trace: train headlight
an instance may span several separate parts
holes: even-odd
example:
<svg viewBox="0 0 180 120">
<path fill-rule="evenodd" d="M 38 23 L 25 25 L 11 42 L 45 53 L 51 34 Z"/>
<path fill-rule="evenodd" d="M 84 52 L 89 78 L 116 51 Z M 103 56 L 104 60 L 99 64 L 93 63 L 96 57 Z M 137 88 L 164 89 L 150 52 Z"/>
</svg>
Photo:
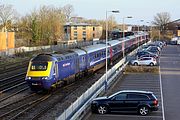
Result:
<svg viewBox="0 0 180 120">
<path fill-rule="evenodd" d="M 31 77 L 26 77 L 26 80 L 31 80 Z"/>
</svg>

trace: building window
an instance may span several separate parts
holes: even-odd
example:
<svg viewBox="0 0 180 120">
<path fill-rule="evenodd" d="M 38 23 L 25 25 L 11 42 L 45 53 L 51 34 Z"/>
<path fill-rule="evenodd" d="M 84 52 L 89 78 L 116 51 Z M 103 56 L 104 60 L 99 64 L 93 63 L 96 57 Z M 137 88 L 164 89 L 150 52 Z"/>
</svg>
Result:
<svg viewBox="0 0 180 120">
<path fill-rule="evenodd" d="M 77 31 L 74 31 L 74 36 L 77 37 Z"/>
<path fill-rule="evenodd" d="M 84 27 L 81 29 L 86 30 L 86 26 L 82 26 Z"/>
<path fill-rule="evenodd" d="M 86 31 L 83 31 L 83 36 L 86 36 Z"/>
<path fill-rule="evenodd" d="M 74 37 L 74 40 L 77 40 L 77 37 Z"/>
<path fill-rule="evenodd" d="M 74 30 L 77 30 L 77 26 L 74 26 Z"/>
<path fill-rule="evenodd" d="M 83 37 L 83 40 L 86 41 L 86 37 Z"/>
<path fill-rule="evenodd" d="M 93 31 L 95 31 L 95 27 L 93 27 Z"/>
<path fill-rule="evenodd" d="M 67 33 L 67 28 L 66 29 L 65 27 L 64 32 Z"/>
<path fill-rule="evenodd" d="M 93 33 L 93 38 L 95 38 L 95 33 Z"/>
</svg>

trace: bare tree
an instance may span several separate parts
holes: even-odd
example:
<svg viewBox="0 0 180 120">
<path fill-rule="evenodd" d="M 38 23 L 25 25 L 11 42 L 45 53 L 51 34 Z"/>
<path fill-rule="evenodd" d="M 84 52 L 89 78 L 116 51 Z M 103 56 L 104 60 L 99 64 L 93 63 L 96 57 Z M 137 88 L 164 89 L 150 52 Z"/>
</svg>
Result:
<svg viewBox="0 0 180 120">
<path fill-rule="evenodd" d="M 19 26 L 22 37 L 28 41 L 29 45 L 44 45 L 56 43 L 59 40 L 63 39 L 64 34 L 63 33 L 64 31 L 63 26 L 65 22 L 65 16 L 62 11 L 62 8 L 58 7 L 50 6 L 42 6 L 38 9 L 34 9 L 34 11 L 21 18 L 21 21 L 19 21 Z"/>
<path fill-rule="evenodd" d="M 65 5 L 62 9 L 62 10 L 66 17 L 66 21 L 69 22 L 70 22 L 70 18 L 71 18 L 74 11 L 74 9 L 72 5 L 69 4 Z"/>
<path fill-rule="evenodd" d="M 11 21 L 11 24 L 12 22 L 15 17 L 14 15 L 15 11 L 16 10 L 14 10 L 12 5 L 6 5 L 2 4 L 1 6 L 0 4 L 0 21 L 4 28 L 4 31 L 8 30 L 7 29 L 8 22 Z"/>
<path fill-rule="evenodd" d="M 159 27 L 159 30 L 164 33 L 165 30 L 167 29 L 168 25 L 167 23 L 169 23 L 171 18 L 170 14 L 167 12 L 163 12 L 161 13 L 157 13 L 155 17 L 154 15 L 154 21 L 152 23 L 158 27 Z"/>
</svg>

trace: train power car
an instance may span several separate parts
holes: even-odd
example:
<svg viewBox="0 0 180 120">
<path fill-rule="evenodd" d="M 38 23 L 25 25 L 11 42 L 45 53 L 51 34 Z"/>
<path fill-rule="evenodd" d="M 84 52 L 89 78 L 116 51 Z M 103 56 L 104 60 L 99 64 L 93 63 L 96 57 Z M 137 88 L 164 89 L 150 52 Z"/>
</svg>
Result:
<svg viewBox="0 0 180 120">
<path fill-rule="evenodd" d="M 55 53 L 51 54 L 40 54 L 35 57 L 30 61 L 26 77 L 26 80 L 28 84 L 33 91 L 44 89 L 50 89 L 51 87 L 55 87 L 55 85 L 60 84 L 62 79 L 63 80 L 66 82 L 69 82 L 74 80 L 75 78 L 75 74 L 79 72 L 79 67 L 76 66 L 79 66 L 78 61 L 78 54 L 74 52 L 70 51 L 67 52 L 61 52 L 64 54 L 59 54 Z M 65 80 L 68 79 L 67 81 Z"/>
</svg>

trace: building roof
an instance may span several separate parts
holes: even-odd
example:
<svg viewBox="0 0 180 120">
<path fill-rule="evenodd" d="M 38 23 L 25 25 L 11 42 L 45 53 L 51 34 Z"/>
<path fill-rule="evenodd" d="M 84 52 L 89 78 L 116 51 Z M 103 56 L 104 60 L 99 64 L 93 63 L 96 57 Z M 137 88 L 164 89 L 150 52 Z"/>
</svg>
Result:
<svg viewBox="0 0 180 120">
<path fill-rule="evenodd" d="M 180 23 L 180 19 L 176 19 L 178 20 L 175 20 L 169 23 Z"/>
<path fill-rule="evenodd" d="M 66 26 L 99 26 L 101 25 L 94 24 L 82 23 L 75 23 L 69 22 L 64 25 Z"/>
</svg>

